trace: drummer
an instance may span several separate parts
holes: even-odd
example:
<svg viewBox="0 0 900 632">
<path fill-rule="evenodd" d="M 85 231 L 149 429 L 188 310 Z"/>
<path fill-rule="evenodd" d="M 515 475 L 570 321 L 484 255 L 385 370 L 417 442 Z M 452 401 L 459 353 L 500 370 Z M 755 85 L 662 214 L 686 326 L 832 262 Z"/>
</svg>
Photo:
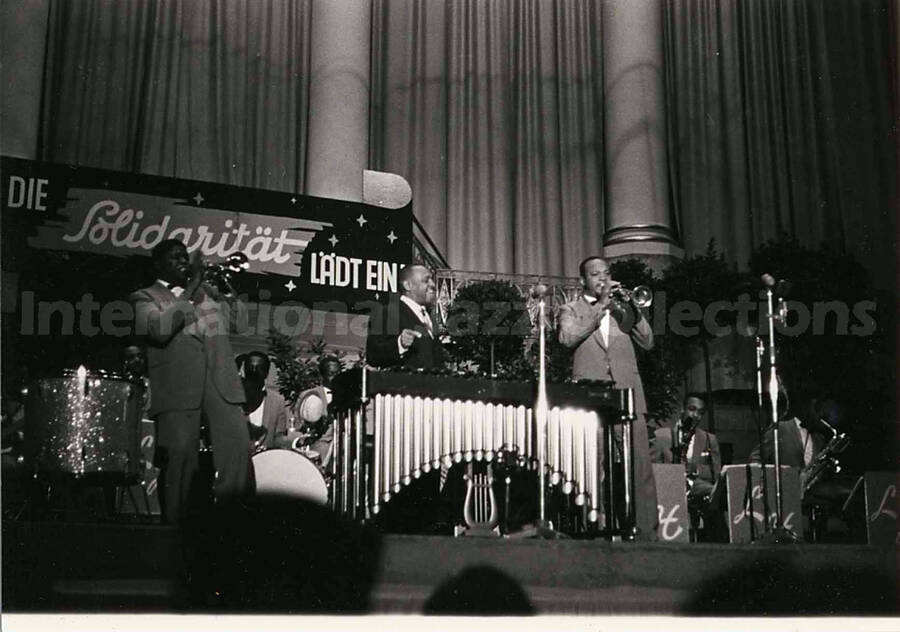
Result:
<svg viewBox="0 0 900 632">
<path fill-rule="evenodd" d="M 289 434 L 290 422 L 290 413 L 287 403 L 277 389 L 267 383 L 271 365 L 269 357 L 263 352 L 254 350 L 238 356 L 236 361 L 244 388 L 246 401 L 242 406 L 247 418 L 253 451 L 277 448 L 289 448 L 300 433 Z"/>
<path fill-rule="evenodd" d="M 320 467 L 324 469 L 329 465 L 332 451 L 333 439 L 333 427 L 328 409 L 332 399 L 331 385 L 333 380 L 344 368 L 341 362 L 335 355 L 325 354 L 319 359 L 318 366 L 321 381 L 319 386 L 312 387 L 300 393 L 295 403 L 296 416 L 302 430 L 312 438 L 311 449 L 320 456 Z"/>
</svg>

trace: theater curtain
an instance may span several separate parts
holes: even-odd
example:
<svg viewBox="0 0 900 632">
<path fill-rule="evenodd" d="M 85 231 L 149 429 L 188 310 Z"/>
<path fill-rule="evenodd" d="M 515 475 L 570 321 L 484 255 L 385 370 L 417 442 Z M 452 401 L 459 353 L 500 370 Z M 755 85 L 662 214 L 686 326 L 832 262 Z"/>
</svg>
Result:
<svg viewBox="0 0 900 632">
<path fill-rule="evenodd" d="M 744 267 L 754 246 L 787 233 L 813 248 L 824 242 L 839 252 L 853 252 L 873 272 L 881 287 L 893 287 L 897 193 L 896 9 L 891 0 L 758 0 L 664 0 L 668 154 L 677 230 L 687 254 L 702 253 L 712 238 L 730 261 Z M 573 262 L 600 247 L 603 229 L 603 113 L 600 2 L 379 0 L 374 4 L 371 161 L 375 168 L 402 173 L 413 185 L 416 213 L 454 266 L 503 272 L 573 274 Z"/>
<path fill-rule="evenodd" d="M 40 157 L 57 162 L 297 192 L 303 190 L 308 102 L 310 1 L 262 2 L 255 0 L 147 0 L 123 2 L 118 0 L 53 1 L 51 8 Z"/>
<path fill-rule="evenodd" d="M 603 126 L 600 4 L 592 0 L 501 0 L 473 1 L 413 0 L 406 2 L 375 0 L 373 21 L 371 163 L 377 169 L 399 173 L 411 181 L 415 213 L 455 268 L 519 273 L 576 274 L 578 259 L 601 249 L 603 228 Z"/>
<path fill-rule="evenodd" d="M 894 287 L 897 191 L 897 17 L 894 2 L 879 0 L 755 0 L 665 0 L 669 157 L 680 232 L 687 253 L 701 252 L 712 237 L 731 260 L 743 266 L 755 245 L 785 233 L 814 248 L 824 242 L 836 251 L 853 253 L 871 270 L 882 288 Z"/>
<path fill-rule="evenodd" d="M 688 253 L 701 252 L 712 237 L 735 263 L 743 266 L 754 246 L 785 231 L 813 247 L 823 241 L 858 256 L 890 288 L 894 287 L 897 186 L 897 10 L 892 0 L 663 0 L 665 41 L 668 154 L 678 232 Z M 591 0 L 372 0 L 373 46 L 371 69 L 370 167 L 403 175 L 412 183 L 415 213 L 455 268 L 503 272 L 575 274 L 575 262 L 600 248 L 603 230 L 603 112 L 600 1 Z M 52 161 L 303 192 L 308 92 L 310 2 L 61 0 L 52 2 L 39 156 Z"/>
</svg>

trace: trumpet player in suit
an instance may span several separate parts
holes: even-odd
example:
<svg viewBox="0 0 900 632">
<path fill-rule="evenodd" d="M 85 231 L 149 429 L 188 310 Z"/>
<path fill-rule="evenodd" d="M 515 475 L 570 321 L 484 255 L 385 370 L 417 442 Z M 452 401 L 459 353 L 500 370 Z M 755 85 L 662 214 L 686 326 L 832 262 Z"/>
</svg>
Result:
<svg viewBox="0 0 900 632">
<path fill-rule="evenodd" d="M 135 310 L 135 333 L 146 338 L 149 379 L 153 387 L 149 413 L 157 424 L 157 460 L 161 467 L 160 488 L 164 520 L 177 524 L 185 518 L 192 482 L 198 466 L 198 452 L 201 418 L 206 419 L 211 435 L 216 476 L 213 490 L 217 502 L 239 499 L 253 489 L 249 434 L 241 405 L 245 400 L 244 388 L 234 363 L 234 356 L 228 334 L 246 324 L 246 309 L 237 299 L 229 285 L 222 290 L 204 282 L 206 267 L 198 251 L 190 260 L 185 244 L 170 238 L 159 243 L 151 253 L 157 276 L 155 283 L 132 294 L 130 298 Z"/>
<path fill-rule="evenodd" d="M 560 307 L 558 319 L 558 337 L 561 344 L 573 350 L 573 379 L 613 381 L 619 389 L 630 388 L 634 390 L 635 410 L 637 417 L 633 422 L 633 455 L 635 490 L 635 517 L 640 539 L 655 540 L 658 521 L 656 487 L 649 455 L 649 440 L 645 417 L 647 411 L 641 378 L 638 370 L 634 344 L 649 351 L 653 346 L 653 335 L 649 323 L 630 295 L 622 296 L 620 284 L 611 278 L 608 262 L 594 255 L 585 259 L 578 265 L 584 294 L 577 299 Z"/>
</svg>

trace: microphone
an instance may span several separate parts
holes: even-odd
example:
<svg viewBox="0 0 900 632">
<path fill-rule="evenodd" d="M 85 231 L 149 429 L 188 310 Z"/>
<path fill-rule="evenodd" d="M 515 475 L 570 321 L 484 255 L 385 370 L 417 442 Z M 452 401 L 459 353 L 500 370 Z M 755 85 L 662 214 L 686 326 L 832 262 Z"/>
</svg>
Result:
<svg viewBox="0 0 900 632">
<path fill-rule="evenodd" d="M 531 292 L 531 296 L 536 299 L 539 299 L 547 295 L 548 289 L 548 285 L 541 283 L 537 283 L 539 284 L 534 285 Z"/>
<path fill-rule="evenodd" d="M 760 279 L 765 287 L 772 288 L 773 294 L 783 297 L 788 297 L 792 290 L 792 286 L 791 282 L 784 279 L 776 280 L 771 274 L 766 273 L 760 276 Z"/>
</svg>

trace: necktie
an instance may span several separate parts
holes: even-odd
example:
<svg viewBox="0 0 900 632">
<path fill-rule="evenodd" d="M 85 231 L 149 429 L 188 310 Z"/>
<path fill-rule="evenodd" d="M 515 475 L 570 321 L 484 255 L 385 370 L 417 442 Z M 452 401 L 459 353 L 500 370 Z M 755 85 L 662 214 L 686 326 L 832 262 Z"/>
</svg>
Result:
<svg viewBox="0 0 900 632">
<path fill-rule="evenodd" d="M 184 292 L 184 288 L 180 286 L 171 286 L 170 290 L 176 298 L 180 297 L 183 293 Z"/>
<path fill-rule="evenodd" d="M 424 306 L 421 309 L 421 316 L 423 321 L 426 325 L 428 331 L 429 337 L 434 338 L 433 331 L 433 325 L 427 310 Z"/>
</svg>

